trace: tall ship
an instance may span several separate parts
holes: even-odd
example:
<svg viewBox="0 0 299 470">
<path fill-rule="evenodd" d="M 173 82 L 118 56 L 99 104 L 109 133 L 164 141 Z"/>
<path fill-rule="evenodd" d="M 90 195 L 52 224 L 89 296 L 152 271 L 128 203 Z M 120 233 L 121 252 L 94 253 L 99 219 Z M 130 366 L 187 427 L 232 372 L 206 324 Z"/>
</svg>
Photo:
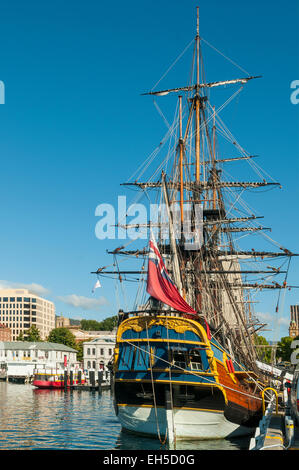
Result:
<svg viewBox="0 0 299 470">
<path fill-rule="evenodd" d="M 112 268 L 100 267 L 94 272 L 100 280 L 105 276 L 115 278 L 121 292 L 127 282 L 132 296 L 133 282 L 137 283 L 135 304 L 128 309 L 124 301 L 119 311 L 113 370 L 115 410 L 123 429 L 172 443 L 180 439 L 196 440 L 235 437 L 250 434 L 261 418 L 262 406 L 263 376 L 257 365 L 256 334 L 264 326 L 255 315 L 253 307 L 257 293 L 265 290 L 278 292 L 278 309 L 281 295 L 288 290 L 287 278 L 292 252 L 273 240 L 250 207 L 242 197 L 248 191 L 269 190 L 279 185 L 256 163 L 256 159 L 240 145 L 221 119 L 220 112 L 256 77 L 244 72 L 242 78 L 206 82 L 201 43 L 210 44 L 199 36 L 199 14 L 197 9 L 196 35 L 193 44 L 192 68 L 188 70 L 189 82 L 174 88 L 154 89 L 144 94 L 152 97 L 168 128 L 167 133 L 153 153 L 140 166 L 126 186 L 137 191 L 137 202 L 144 201 L 151 210 L 146 220 L 127 221 L 128 214 L 116 224 L 118 228 L 135 235 L 129 241 L 109 252 L 113 257 Z M 173 122 L 169 124 L 158 103 L 165 95 L 176 96 L 176 106 Z M 217 108 L 212 101 L 211 93 L 224 86 L 233 93 L 225 103 Z M 256 174 L 255 180 L 236 180 L 230 175 L 239 165 L 245 165 L 245 175 L 252 171 Z M 247 239 L 259 233 L 263 238 L 262 248 L 249 248 Z M 147 179 L 142 179 L 152 165 L 156 167 Z M 267 243 L 274 245 L 275 249 L 265 249 Z M 221 137 L 225 142 L 223 151 L 220 145 Z M 232 153 L 227 153 L 227 144 L 231 145 Z"/>
</svg>

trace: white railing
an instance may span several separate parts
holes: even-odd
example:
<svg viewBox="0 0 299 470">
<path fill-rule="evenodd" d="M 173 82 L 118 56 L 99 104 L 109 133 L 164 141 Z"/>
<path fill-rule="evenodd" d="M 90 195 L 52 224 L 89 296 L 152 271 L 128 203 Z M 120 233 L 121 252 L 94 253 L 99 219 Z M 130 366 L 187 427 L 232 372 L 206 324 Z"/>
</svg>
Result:
<svg viewBox="0 0 299 470">
<path fill-rule="evenodd" d="M 261 419 L 259 423 L 259 427 L 256 428 L 255 434 L 253 438 L 251 438 L 250 443 L 249 450 L 261 450 L 264 445 L 265 439 L 270 422 L 273 411 L 276 407 L 276 396 L 273 394 L 267 407 L 264 415 L 262 419 Z"/>
</svg>

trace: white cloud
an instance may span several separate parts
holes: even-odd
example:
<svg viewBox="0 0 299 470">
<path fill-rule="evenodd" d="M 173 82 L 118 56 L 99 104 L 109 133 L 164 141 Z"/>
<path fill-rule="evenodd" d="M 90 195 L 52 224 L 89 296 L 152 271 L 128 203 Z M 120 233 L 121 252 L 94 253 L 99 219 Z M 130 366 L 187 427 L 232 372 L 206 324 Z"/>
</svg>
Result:
<svg viewBox="0 0 299 470">
<path fill-rule="evenodd" d="M 39 284 L 35 283 L 28 284 L 22 283 L 12 282 L 5 280 L 0 280 L 0 289 L 27 289 L 34 294 L 39 295 L 45 295 L 49 293 L 50 291 L 46 288 Z"/>
<path fill-rule="evenodd" d="M 273 320 L 273 316 L 269 313 L 263 313 L 260 312 L 256 313 L 257 318 L 261 321 L 267 322 L 271 322 Z"/>
<path fill-rule="evenodd" d="M 278 323 L 281 324 L 289 326 L 290 324 L 290 319 L 288 319 L 286 318 L 282 317 L 278 319 Z"/>
<path fill-rule="evenodd" d="M 290 322 L 290 319 L 280 316 L 280 317 L 275 314 L 270 314 L 269 312 L 263 313 L 260 312 L 256 314 L 259 320 L 264 322 L 271 323 L 275 323 L 277 320 L 277 324 L 281 325 L 285 325 L 289 326 Z"/>
<path fill-rule="evenodd" d="M 58 297 L 59 300 L 65 303 L 74 307 L 83 309 L 84 310 L 93 310 L 101 308 L 102 306 L 107 304 L 108 302 L 106 298 L 104 297 L 96 298 L 92 298 L 81 296 L 79 296 L 75 294 L 69 294 L 71 295 L 62 296 Z"/>
</svg>

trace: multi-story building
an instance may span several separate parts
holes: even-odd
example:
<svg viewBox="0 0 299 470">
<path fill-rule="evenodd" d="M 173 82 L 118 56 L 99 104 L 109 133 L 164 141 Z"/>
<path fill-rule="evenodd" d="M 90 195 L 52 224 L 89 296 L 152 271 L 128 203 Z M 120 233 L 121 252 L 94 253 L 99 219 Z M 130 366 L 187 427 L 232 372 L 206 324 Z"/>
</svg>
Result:
<svg viewBox="0 0 299 470">
<path fill-rule="evenodd" d="M 291 305 L 290 307 L 291 319 L 289 329 L 289 336 L 293 338 L 299 336 L 299 305 Z"/>
<path fill-rule="evenodd" d="M 19 335 L 27 330 L 33 325 L 39 330 L 41 339 L 46 339 L 51 330 L 55 328 L 55 307 L 54 303 L 38 296 L 32 293 L 27 289 L 0 289 L 0 322 L 11 329 L 11 340 L 16 340 Z"/>
<path fill-rule="evenodd" d="M 95 339 L 83 343 L 83 368 L 85 369 L 104 370 L 113 357 L 115 345 L 116 335 L 115 331 L 111 332 L 103 331 L 101 332 L 101 336 Z"/>
<path fill-rule="evenodd" d="M 0 341 L 11 341 L 11 329 L 6 326 L 7 325 L 1 324 L 0 325 Z"/>
</svg>

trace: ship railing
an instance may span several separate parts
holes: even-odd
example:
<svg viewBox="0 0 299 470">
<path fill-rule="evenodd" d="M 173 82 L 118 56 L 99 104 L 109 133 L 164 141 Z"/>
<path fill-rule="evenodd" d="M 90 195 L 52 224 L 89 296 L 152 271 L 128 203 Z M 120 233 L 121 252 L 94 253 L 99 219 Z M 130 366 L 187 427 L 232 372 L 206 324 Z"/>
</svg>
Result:
<svg viewBox="0 0 299 470">
<path fill-rule="evenodd" d="M 251 438 L 250 443 L 249 450 L 260 450 L 264 445 L 265 440 L 269 426 L 272 414 L 277 405 L 277 398 L 275 394 L 273 394 L 269 402 L 267 407 L 264 412 L 263 417 L 260 421 L 259 425 L 256 429 L 255 434 L 253 438 Z"/>
<path fill-rule="evenodd" d="M 126 312 L 125 317 L 142 316 L 142 317 L 147 316 L 151 316 L 156 315 L 163 316 L 182 317 L 182 313 L 180 312 L 175 311 L 171 310 L 136 310 L 138 311 L 134 311 Z"/>
<path fill-rule="evenodd" d="M 284 426 L 282 422 L 282 415 L 279 415 L 278 410 L 278 395 L 276 390 L 270 387 L 266 387 L 262 392 L 263 408 L 264 414 L 259 423 L 259 427 L 256 428 L 255 436 L 250 441 L 250 445 L 249 450 L 271 450 L 275 448 L 279 450 L 287 450 L 292 445 L 294 438 L 294 422 L 291 416 L 285 414 L 284 419 Z M 269 402 L 266 411 L 264 405 L 264 394 L 268 389 L 274 392 Z M 274 409 L 276 414 L 273 415 Z M 277 442 L 273 443 L 274 439 Z M 285 432 L 285 438 L 283 437 Z M 272 419 L 273 416 L 274 422 Z"/>
</svg>

